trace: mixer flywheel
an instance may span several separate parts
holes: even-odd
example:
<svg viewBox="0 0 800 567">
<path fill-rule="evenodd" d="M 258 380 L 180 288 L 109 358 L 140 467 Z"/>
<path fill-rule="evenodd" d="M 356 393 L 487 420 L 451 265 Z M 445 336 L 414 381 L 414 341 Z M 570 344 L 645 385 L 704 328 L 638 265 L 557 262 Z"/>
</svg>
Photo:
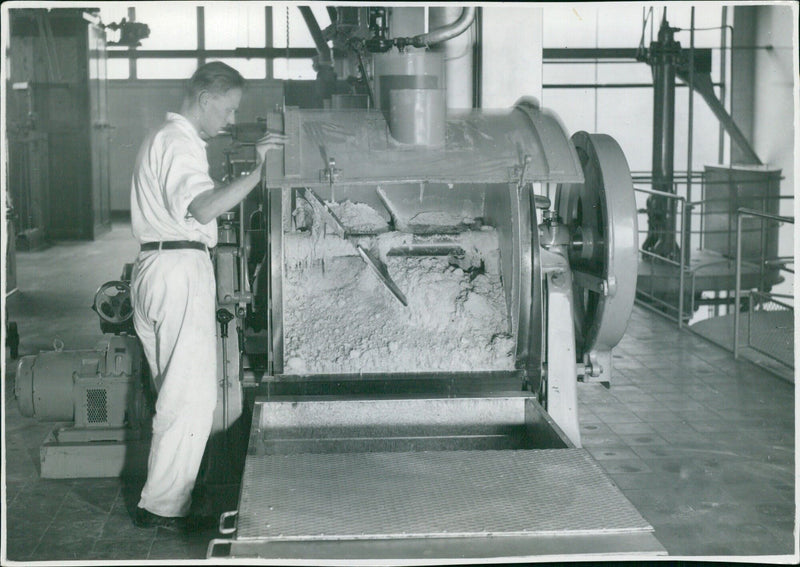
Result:
<svg viewBox="0 0 800 567">
<path fill-rule="evenodd" d="M 580 160 L 585 180 L 583 184 L 560 184 L 557 189 L 555 210 L 569 229 L 572 243 L 569 249 L 569 263 L 576 274 L 574 288 L 576 340 L 579 352 L 588 353 L 595 351 L 608 352 L 622 338 L 633 307 L 638 269 L 638 245 L 637 212 L 629 166 L 621 149 L 614 139 L 606 135 L 577 132 L 571 138 Z"/>
</svg>

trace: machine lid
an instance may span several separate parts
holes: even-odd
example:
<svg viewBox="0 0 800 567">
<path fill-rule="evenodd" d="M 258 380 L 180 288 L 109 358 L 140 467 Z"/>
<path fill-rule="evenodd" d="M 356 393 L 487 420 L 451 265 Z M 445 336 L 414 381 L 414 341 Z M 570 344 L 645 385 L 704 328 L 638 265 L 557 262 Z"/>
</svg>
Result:
<svg viewBox="0 0 800 567">
<path fill-rule="evenodd" d="M 558 185 L 556 197 L 556 212 L 569 229 L 572 242 L 569 249 L 569 262 L 573 271 L 576 338 L 577 347 L 581 353 L 587 354 L 593 351 L 608 352 L 621 340 L 630 317 L 635 297 L 638 268 L 638 244 L 637 211 L 630 171 L 625 157 L 616 141 L 608 135 L 579 132 L 571 137 L 577 151 L 585 178 L 583 183 Z"/>
<path fill-rule="evenodd" d="M 581 182 L 583 177 L 578 160 L 561 125 L 555 117 L 524 99 L 514 109 L 498 111 L 474 110 L 449 114 L 446 124 L 446 144 L 440 148 L 401 144 L 392 138 L 383 113 L 373 110 L 305 110 L 286 108 L 283 115 L 273 115 L 268 121 L 275 126 L 282 121 L 288 140 L 282 152 L 270 154 L 265 181 L 269 187 L 288 186 L 318 187 L 333 184 L 383 184 L 416 182 L 467 183 L 498 183 L 519 182 L 522 175 L 524 182 Z"/>
</svg>

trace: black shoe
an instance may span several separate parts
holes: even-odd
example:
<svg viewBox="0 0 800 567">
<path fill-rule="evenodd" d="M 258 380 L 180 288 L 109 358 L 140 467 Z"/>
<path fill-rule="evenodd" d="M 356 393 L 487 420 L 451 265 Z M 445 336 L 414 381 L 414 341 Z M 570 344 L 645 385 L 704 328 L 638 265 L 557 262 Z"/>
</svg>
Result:
<svg viewBox="0 0 800 567">
<path fill-rule="evenodd" d="M 157 515 L 141 507 L 137 507 L 134 519 L 134 526 L 141 528 L 146 528 L 159 527 L 176 532 L 185 532 L 187 527 L 187 522 L 185 517 L 168 517 Z"/>
</svg>

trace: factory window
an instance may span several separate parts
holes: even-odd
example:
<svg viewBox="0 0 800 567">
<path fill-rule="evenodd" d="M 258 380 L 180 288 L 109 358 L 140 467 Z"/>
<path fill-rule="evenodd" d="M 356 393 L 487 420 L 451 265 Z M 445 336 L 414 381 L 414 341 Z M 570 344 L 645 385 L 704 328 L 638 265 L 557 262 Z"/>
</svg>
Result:
<svg viewBox="0 0 800 567">
<path fill-rule="evenodd" d="M 652 116 L 653 97 L 651 68 L 643 62 L 637 62 L 629 56 L 611 59 L 606 51 L 602 56 L 566 59 L 560 58 L 544 59 L 542 104 L 556 112 L 562 119 L 569 132 L 581 130 L 609 133 L 620 143 L 633 170 L 645 171 L 650 169 L 652 157 L 649 136 L 645 144 L 641 137 L 642 119 L 649 123 Z M 646 49 L 656 36 L 664 13 L 662 5 L 643 9 L 641 5 L 582 5 L 549 6 L 544 10 L 543 49 L 636 49 L 642 40 Z M 695 29 L 694 46 L 700 49 L 712 49 L 712 81 L 718 82 L 721 77 L 720 70 L 723 60 L 730 66 L 730 54 L 720 50 L 722 11 L 720 4 L 695 5 L 694 20 Z M 719 126 L 699 95 L 695 95 L 693 111 L 693 170 L 708 162 L 716 162 L 719 150 Z M 691 5 L 669 4 L 666 15 L 670 26 L 679 28 L 674 37 L 685 49 L 690 46 Z M 689 89 L 679 80 L 676 84 L 675 127 L 676 140 L 687 140 Z M 687 155 L 675 154 L 675 169 L 685 169 Z M 643 37 L 643 22 L 648 21 Z"/>
<path fill-rule="evenodd" d="M 103 24 L 107 26 L 113 24 L 119 24 L 123 19 L 130 20 L 129 8 L 126 5 L 108 2 L 110 3 L 103 3 L 100 9 L 100 17 Z M 130 79 L 130 63 L 128 59 L 107 58 L 107 79 Z M 121 33 L 119 29 L 115 30 L 106 27 L 107 51 L 116 51 L 122 49 L 112 44 L 119 41 Z"/>
<path fill-rule="evenodd" d="M 313 62 L 309 59 L 294 59 L 278 58 L 273 60 L 273 75 L 275 79 L 290 80 L 312 80 L 316 78 L 316 72 L 313 68 Z"/>
<path fill-rule="evenodd" d="M 130 79 L 130 62 L 126 59 L 107 59 L 107 79 Z"/>
<path fill-rule="evenodd" d="M 298 47 L 315 47 L 314 41 L 302 16 L 296 4 L 282 3 L 274 3 L 272 15 L 273 25 L 273 47 L 283 47 L 288 46 L 293 48 Z M 316 73 L 313 68 L 312 60 L 306 59 L 296 59 L 276 58 L 273 64 L 273 75 L 275 79 L 312 80 L 316 78 Z M 330 18 L 324 5 L 312 5 L 311 7 L 320 28 L 324 30 L 330 23 Z"/>
<path fill-rule="evenodd" d="M 136 20 L 147 24 L 150 30 L 150 34 L 148 38 L 142 40 L 142 49 L 177 50 L 198 49 L 196 6 L 191 3 L 154 2 L 152 3 L 137 3 L 135 7 Z"/>
<path fill-rule="evenodd" d="M 266 68 L 264 60 L 260 58 L 253 59 L 235 58 L 213 58 L 208 61 L 215 60 L 223 62 L 234 68 L 246 79 L 264 79 L 266 76 Z"/>
<path fill-rule="evenodd" d="M 180 59 L 152 58 L 142 58 L 137 60 L 137 78 L 142 79 L 186 79 L 190 77 L 197 68 L 197 60 L 184 58 Z"/>
<path fill-rule="evenodd" d="M 265 10 L 261 4 L 227 3 L 223 5 L 211 4 L 204 6 L 205 38 L 205 49 L 234 49 L 238 47 L 263 47 L 265 43 Z M 262 59 L 261 68 L 265 68 Z"/>
</svg>

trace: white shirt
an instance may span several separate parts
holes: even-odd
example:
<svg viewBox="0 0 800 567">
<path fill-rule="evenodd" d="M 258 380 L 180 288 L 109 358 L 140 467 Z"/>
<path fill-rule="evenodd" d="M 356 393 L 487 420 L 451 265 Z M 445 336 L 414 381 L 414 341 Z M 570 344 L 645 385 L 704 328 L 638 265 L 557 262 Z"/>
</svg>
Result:
<svg viewBox="0 0 800 567">
<path fill-rule="evenodd" d="M 210 176 L 205 142 L 191 123 L 182 115 L 175 113 L 167 113 L 165 122 L 145 140 L 137 157 L 131 187 L 131 218 L 133 235 L 141 243 L 157 241 L 184 240 L 199 241 L 212 248 L 216 245 L 218 236 L 216 218 L 203 226 L 188 213 L 188 207 L 197 195 L 214 188 L 215 184 Z"/>
</svg>

